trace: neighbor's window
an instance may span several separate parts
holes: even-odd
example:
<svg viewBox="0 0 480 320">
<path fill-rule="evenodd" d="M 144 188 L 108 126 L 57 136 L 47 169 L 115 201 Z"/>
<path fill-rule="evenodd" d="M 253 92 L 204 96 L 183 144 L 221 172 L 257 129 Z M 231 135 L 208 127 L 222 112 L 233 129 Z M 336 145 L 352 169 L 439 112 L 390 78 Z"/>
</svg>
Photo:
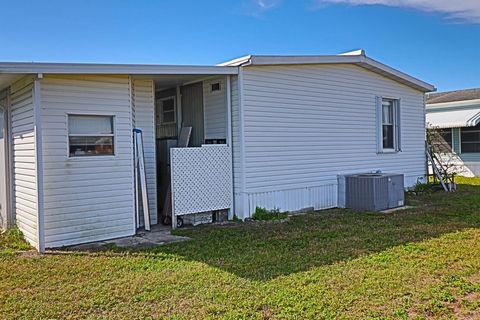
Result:
<svg viewBox="0 0 480 320">
<path fill-rule="evenodd" d="M 172 124 L 176 122 L 175 97 L 167 97 L 169 98 L 160 99 L 161 113 L 161 123 L 164 124 Z"/>
<path fill-rule="evenodd" d="M 474 127 L 461 128 L 461 152 L 464 153 L 479 153 L 480 151 L 480 124 Z"/>
<path fill-rule="evenodd" d="M 97 156 L 114 155 L 114 116 L 82 115 L 68 115 L 68 122 L 69 148 L 69 156 L 72 157 Z"/>
</svg>

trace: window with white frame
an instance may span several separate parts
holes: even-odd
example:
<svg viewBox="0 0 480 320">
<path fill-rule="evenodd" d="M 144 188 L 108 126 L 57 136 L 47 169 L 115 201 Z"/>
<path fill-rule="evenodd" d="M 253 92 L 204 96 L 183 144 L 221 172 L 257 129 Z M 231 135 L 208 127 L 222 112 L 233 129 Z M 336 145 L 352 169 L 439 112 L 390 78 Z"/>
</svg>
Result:
<svg viewBox="0 0 480 320">
<path fill-rule="evenodd" d="M 469 127 L 461 128 L 461 152 L 464 153 L 480 153 L 480 124 L 474 127 Z"/>
<path fill-rule="evenodd" d="M 159 99 L 160 108 L 161 112 L 161 123 L 164 124 L 172 124 L 176 123 L 176 104 L 175 97 L 173 96 L 171 97 L 170 97 Z"/>
<path fill-rule="evenodd" d="M 102 156 L 114 155 L 114 116 L 94 115 L 68 115 L 68 131 L 69 157 Z"/>
<path fill-rule="evenodd" d="M 379 123 L 378 132 L 379 139 L 378 143 L 379 147 L 379 152 L 400 151 L 400 139 L 401 135 L 400 128 L 400 101 L 397 99 L 379 98 L 378 109 L 377 111 Z"/>
</svg>

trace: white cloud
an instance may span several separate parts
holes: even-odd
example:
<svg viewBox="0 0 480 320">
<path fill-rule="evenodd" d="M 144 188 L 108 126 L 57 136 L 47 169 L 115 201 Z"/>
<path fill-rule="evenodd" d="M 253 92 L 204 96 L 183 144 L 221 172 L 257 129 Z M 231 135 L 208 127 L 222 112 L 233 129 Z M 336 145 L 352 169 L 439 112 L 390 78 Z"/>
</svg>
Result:
<svg viewBox="0 0 480 320">
<path fill-rule="evenodd" d="M 278 3 L 278 1 L 276 0 L 256 0 L 255 2 L 258 7 L 259 8 L 263 10 L 268 10 L 274 8 Z"/>
<path fill-rule="evenodd" d="M 480 23 L 480 0 L 321 0 L 318 2 L 322 4 L 329 3 L 343 3 L 353 5 L 382 5 L 396 7 L 406 7 L 428 12 L 436 12 L 444 14 L 450 18 L 476 23 Z"/>
<path fill-rule="evenodd" d="M 281 0 L 249 0 L 243 2 L 243 6 L 246 13 L 253 16 L 260 17 L 262 14 L 275 8 L 279 5 Z"/>
</svg>

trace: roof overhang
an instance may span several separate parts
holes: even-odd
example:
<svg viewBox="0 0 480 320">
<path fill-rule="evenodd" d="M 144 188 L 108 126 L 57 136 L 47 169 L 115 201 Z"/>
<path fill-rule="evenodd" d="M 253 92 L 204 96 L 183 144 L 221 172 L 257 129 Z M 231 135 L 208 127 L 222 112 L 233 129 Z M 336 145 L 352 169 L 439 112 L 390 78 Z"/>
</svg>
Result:
<svg viewBox="0 0 480 320">
<path fill-rule="evenodd" d="M 93 74 L 116 75 L 130 75 L 140 77 L 160 77 L 164 78 L 170 76 L 172 80 L 183 78 L 188 79 L 201 76 L 203 77 L 217 75 L 234 75 L 238 74 L 238 68 L 229 66 L 199 66 L 177 65 L 154 65 L 132 64 L 97 64 L 75 63 L 40 63 L 18 62 L 0 62 L 0 90 L 5 88 L 15 81 L 24 76 L 38 74 Z"/>
<path fill-rule="evenodd" d="M 199 75 L 233 75 L 238 74 L 238 68 L 229 66 L 198 66 L 176 65 L 153 65 L 131 64 L 95 64 L 73 63 L 48 63 L 0 62 L 0 74 L 36 74 L 40 73 L 53 74 L 118 74 L 141 75 L 176 75 L 180 74 Z"/>
<path fill-rule="evenodd" d="M 434 86 L 388 66 L 366 56 L 364 50 L 359 50 L 339 55 L 293 56 L 259 55 L 250 55 L 226 62 L 218 65 L 221 66 L 238 66 L 261 65 L 268 65 L 323 64 L 354 64 L 391 79 L 423 92 L 431 92 L 437 90 Z"/>
<path fill-rule="evenodd" d="M 427 127 L 430 128 L 440 128 L 438 129 L 449 128 L 472 127 L 478 125 L 480 122 L 480 108 L 476 109 L 452 110 L 439 111 L 426 113 L 426 117 Z"/>
</svg>

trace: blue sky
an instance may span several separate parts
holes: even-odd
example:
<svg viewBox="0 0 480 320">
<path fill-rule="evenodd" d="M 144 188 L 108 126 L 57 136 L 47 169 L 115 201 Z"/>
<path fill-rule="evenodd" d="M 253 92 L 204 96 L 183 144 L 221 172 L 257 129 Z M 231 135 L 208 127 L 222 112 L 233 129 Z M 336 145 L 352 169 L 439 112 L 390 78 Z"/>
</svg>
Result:
<svg viewBox="0 0 480 320">
<path fill-rule="evenodd" d="M 0 24 L 0 61 L 75 62 L 186 64 L 214 64 L 246 54 L 335 54 L 361 48 L 371 57 L 435 85 L 440 91 L 474 87 L 480 87 L 480 0 L 289 0 L 147 1 L 83 0 L 1 1 Z"/>
</svg>

